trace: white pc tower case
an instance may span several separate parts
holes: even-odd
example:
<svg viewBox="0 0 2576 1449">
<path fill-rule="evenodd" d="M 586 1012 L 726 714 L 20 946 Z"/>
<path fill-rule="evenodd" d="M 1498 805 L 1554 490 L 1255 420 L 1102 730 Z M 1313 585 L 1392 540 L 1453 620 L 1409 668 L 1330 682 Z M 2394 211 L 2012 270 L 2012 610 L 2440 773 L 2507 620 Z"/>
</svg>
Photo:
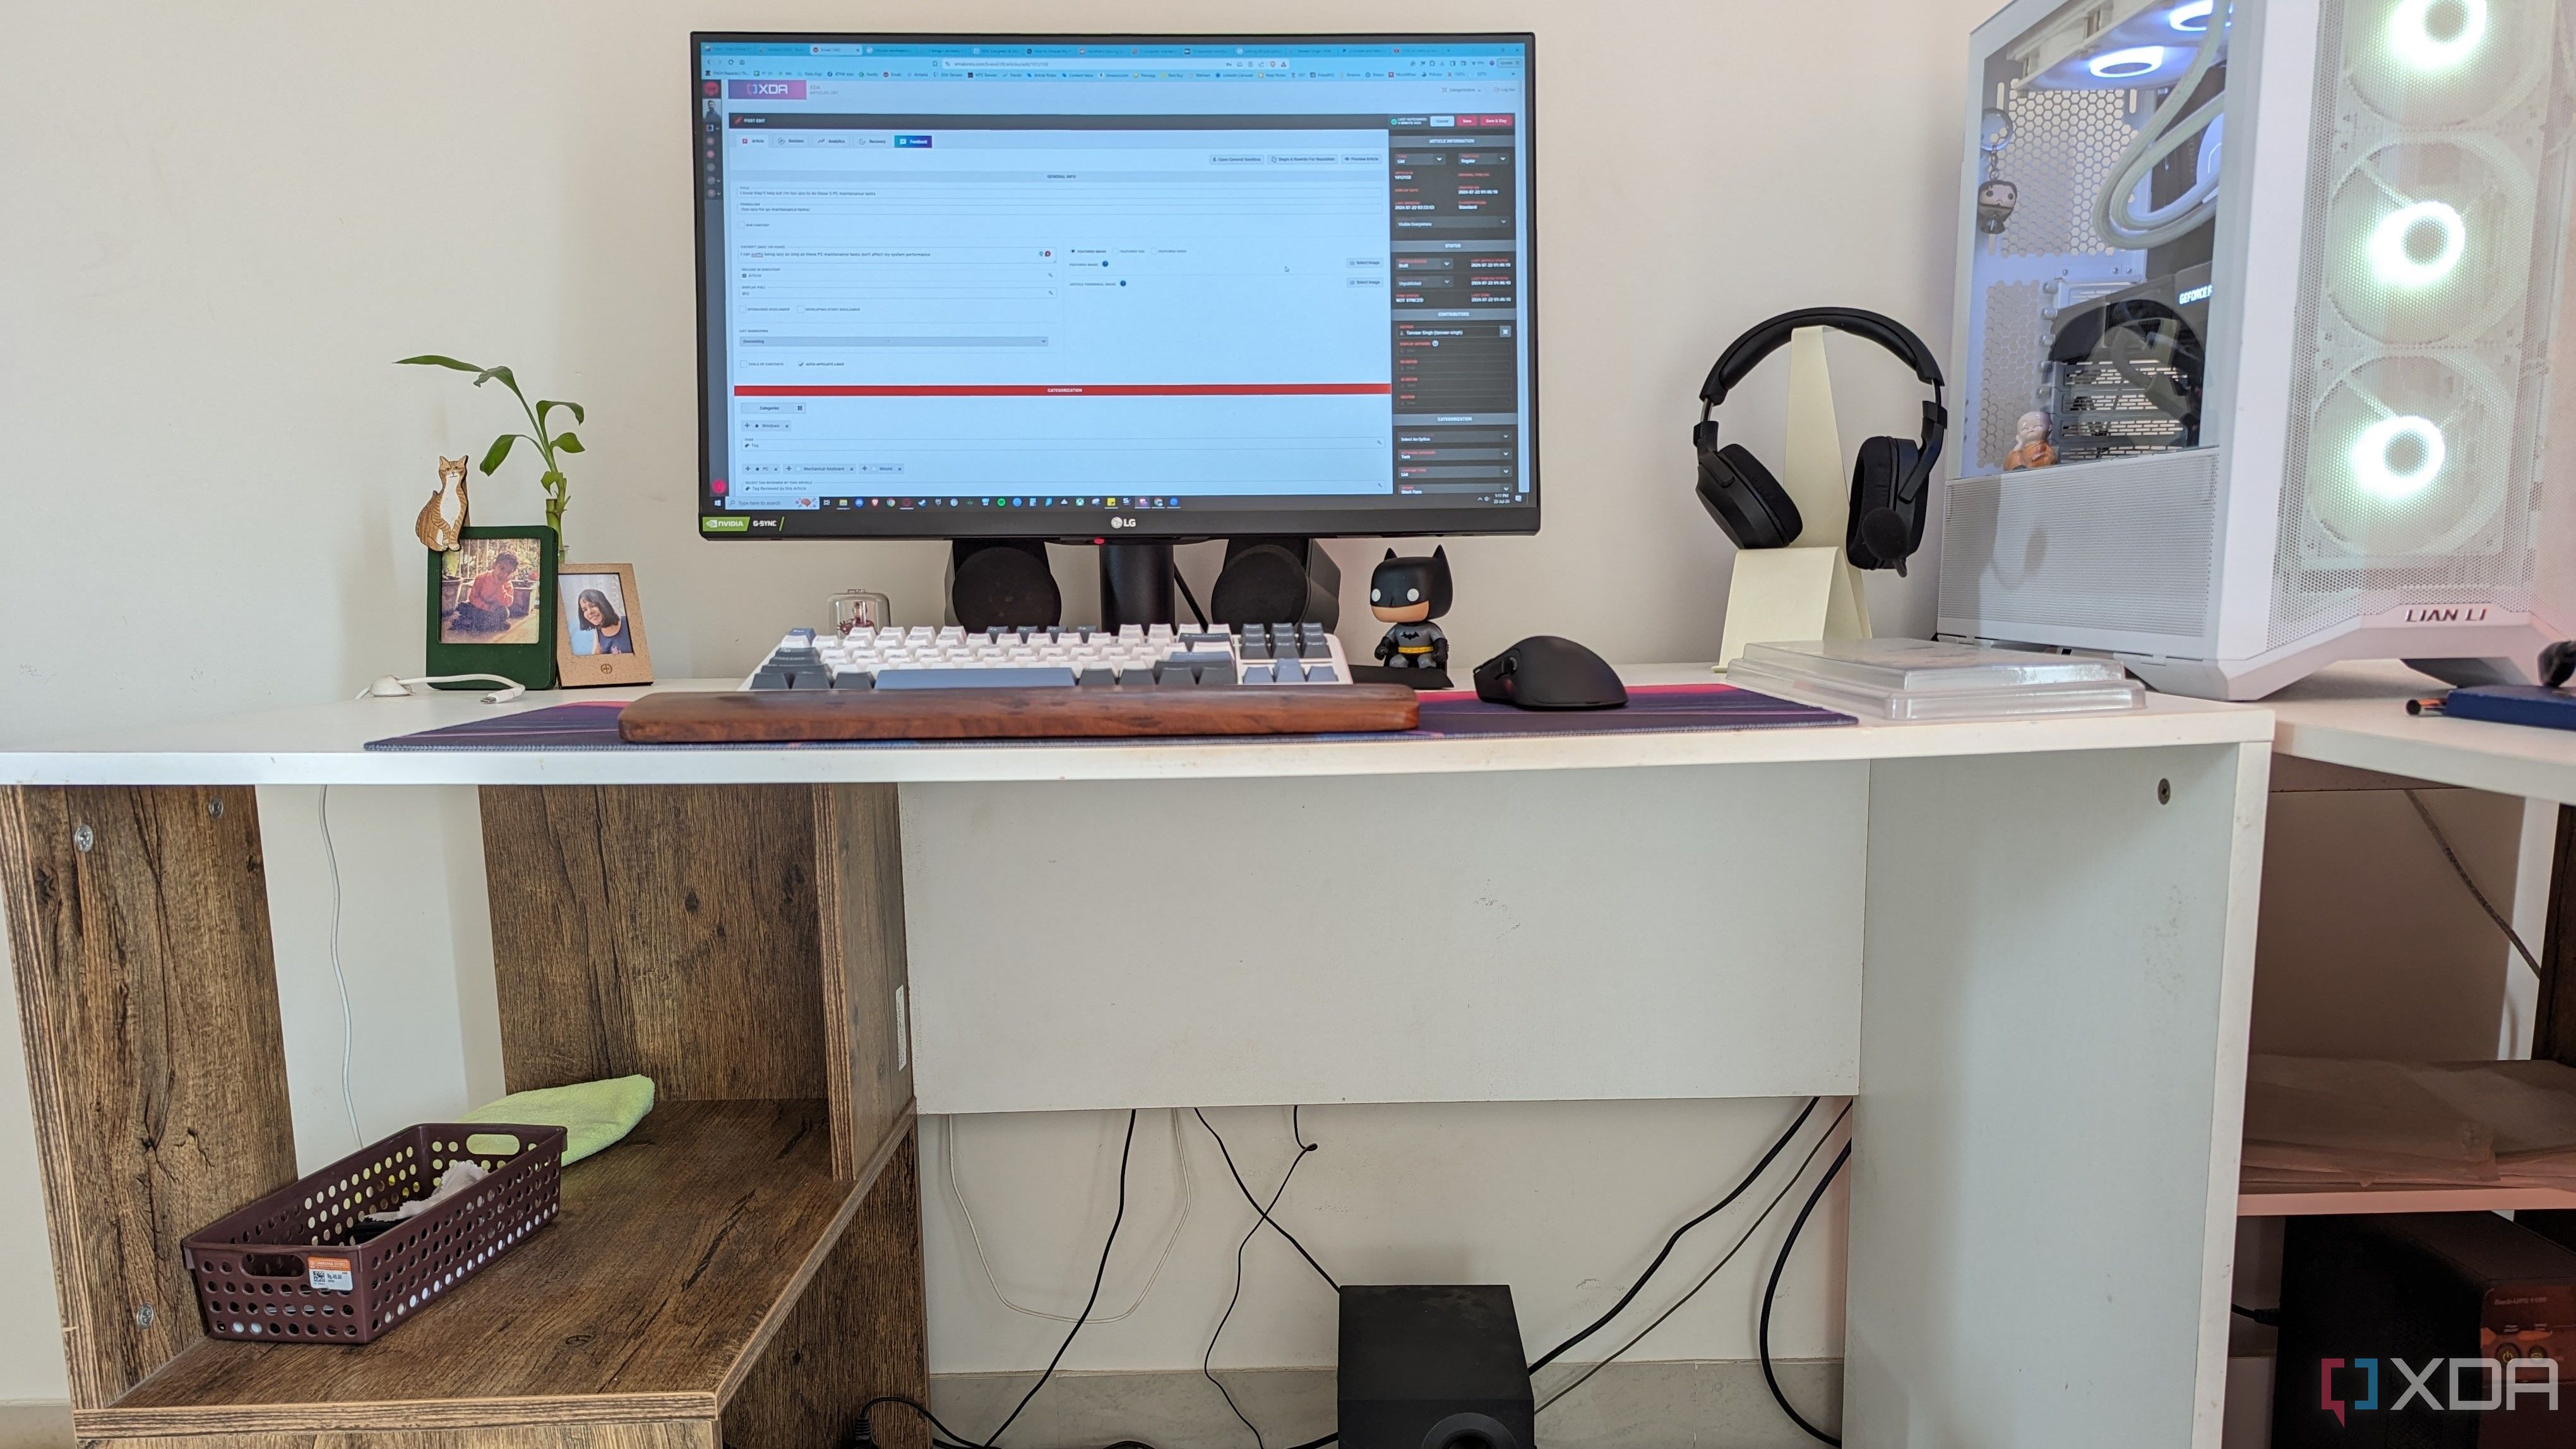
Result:
<svg viewBox="0 0 2576 1449">
<path fill-rule="evenodd" d="M 2114 654 L 2157 688 L 2212 697 L 2258 698 L 2341 658 L 2406 658 L 2457 681 L 2529 672 L 2539 647 L 2576 629 L 2576 388 L 2551 382 L 2576 345 L 2563 279 L 2576 142 L 2576 0 L 2019 0 L 1973 32 L 1954 355 L 1958 398 L 1937 610 L 1943 636 Z"/>
</svg>

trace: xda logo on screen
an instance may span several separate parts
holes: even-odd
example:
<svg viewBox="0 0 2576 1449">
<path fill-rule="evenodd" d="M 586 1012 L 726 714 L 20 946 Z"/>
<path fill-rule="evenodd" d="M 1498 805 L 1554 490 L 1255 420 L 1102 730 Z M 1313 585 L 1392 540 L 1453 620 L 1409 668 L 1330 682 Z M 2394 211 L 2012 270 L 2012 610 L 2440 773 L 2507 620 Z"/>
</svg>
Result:
<svg viewBox="0 0 2576 1449">
<path fill-rule="evenodd" d="M 2383 1405 L 2380 1358 L 2326 1358 L 2319 1361 L 2318 1408 L 2333 1414 L 2338 1423 L 2349 1423 L 2347 1414 L 2407 1410 L 2412 1405 L 2438 1412 L 2509 1411 L 2518 1408 L 2557 1410 L 2559 1402 L 2559 1364 L 2544 1354 L 2503 1358 L 2431 1358 L 2418 1367 L 2394 1356 L 2385 1360 L 2399 1386 L 2393 1401 Z"/>
</svg>

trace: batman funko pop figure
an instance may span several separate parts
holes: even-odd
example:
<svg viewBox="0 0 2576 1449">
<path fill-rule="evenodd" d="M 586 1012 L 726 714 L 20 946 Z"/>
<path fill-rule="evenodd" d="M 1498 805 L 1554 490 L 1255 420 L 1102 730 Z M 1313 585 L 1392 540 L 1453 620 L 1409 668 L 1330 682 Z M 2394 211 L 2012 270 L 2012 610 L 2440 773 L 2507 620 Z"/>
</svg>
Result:
<svg viewBox="0 0 2576 1449">
<path fill-rule="evenodd" d="M 1448 658 L 1448 640 L 1433 620 L 1448 612 L 1452 599 L 1451 577 L 1443 546 L 1428 557 L 1399 558 L 1391 548 L 1376 567 L 1371 578 L 1370 601 L 1374 618 L 1392 625 L 1375 649 L 1375 657 L 1385 667 L 1445 672 Z"/>
</svg>

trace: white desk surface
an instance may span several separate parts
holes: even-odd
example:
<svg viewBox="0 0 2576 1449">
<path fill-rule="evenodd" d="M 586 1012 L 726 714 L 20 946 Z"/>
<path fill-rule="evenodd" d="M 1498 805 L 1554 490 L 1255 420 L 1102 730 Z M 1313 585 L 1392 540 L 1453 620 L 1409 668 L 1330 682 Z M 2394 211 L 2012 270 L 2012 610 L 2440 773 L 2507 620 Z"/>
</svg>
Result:
<svg viewBox="0 0 2576 1449">
<path fill-rule="evenodd" d="M 2405 699 L 2440 694 L 2446 686 L 2392 661 L 2336 665 L 2263 701 L 2277 719 L 2275 747 L 2281 754 L 2495 792 L 2576 805 L 2576 732 L 2405 713 Z"/>
<path fill-rule="evenodd" d="M 556 703 L 633 698 L 643 689 L 533 692 L 506 706 L 484 705 L 473 691 L 319 704 L 180 726 L 117 733 L 0 754 L 0 785 L 170 784 L 301 785 L 899 782 L 1325 776 L 1853 760 L 2141 748 L 2264 741 L 2272 735 L 2272 717 L 2260 708 L 2156 696 L 2137 714 L 2062 719 L 1516 738 L 1321 740 L 1289 736 L 1261 742 L 1088 742 L 827 747 L 685 746 L 607 750 L 366 752 L 365 742 Z M 1623 668 L 1630 683 L 1706 682 L 1715 678 L 1703 664 Z M 680 680 L 649 688 L 728 689 L 737 680 Z"/>
</svg>

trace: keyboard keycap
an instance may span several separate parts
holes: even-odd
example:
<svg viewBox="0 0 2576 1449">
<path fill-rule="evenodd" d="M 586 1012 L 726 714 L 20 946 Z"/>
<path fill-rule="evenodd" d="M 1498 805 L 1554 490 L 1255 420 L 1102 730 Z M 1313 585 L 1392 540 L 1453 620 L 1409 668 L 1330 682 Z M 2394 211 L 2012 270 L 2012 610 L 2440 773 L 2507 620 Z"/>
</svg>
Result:
<svg viewBox="0 0 2576 1449">
<path fill-rule="evenodd" d="M 966 667 L 962 668 L 891 668 L 878 673 L 874 687 L 880 690 L 954 688 L 1032 688 L 1073 687 L 1077 680 L 1069 667 Z"/>
<path fill-rule="evenodd" d="M 1331 664 L 1318 665 L 1308 671 L 1305 682 L 1316 684 L 1330 684 L 1339 682 L 1337 672 Z"/>
<path fill-rule="evenodd" d="M 1274 682 L 1273 666 L 1268 663 L 1252 663 L 1247 666 L 1243 674 L 1242 683 L 1246 685 L 1266 685 Z"/>
<path fill-rule="evenodd" d="M 872 671 L 856 669 L 843 669 L 833 673 L 831 677 L 831 688 L 836 691 L 863 691 L 874 688 L 875 676 Z"/>
<path fill-rule="evenodd" d="M 1304 679 L 1304 671 L 1295 659 L 1283 658 L 1276 663 L 1273 673 L 1276 682 L 1286 684 L 1301 683 Z"/>
<path fill-rule="evenodd" d="M 1101 687 L 1114 686 L 1116 679 L 1113 671 L 1107 667 L 1092 665 L 1082 669 L 1078 679 L 1078 684 L 1083 687 Z"/>
</svg>

